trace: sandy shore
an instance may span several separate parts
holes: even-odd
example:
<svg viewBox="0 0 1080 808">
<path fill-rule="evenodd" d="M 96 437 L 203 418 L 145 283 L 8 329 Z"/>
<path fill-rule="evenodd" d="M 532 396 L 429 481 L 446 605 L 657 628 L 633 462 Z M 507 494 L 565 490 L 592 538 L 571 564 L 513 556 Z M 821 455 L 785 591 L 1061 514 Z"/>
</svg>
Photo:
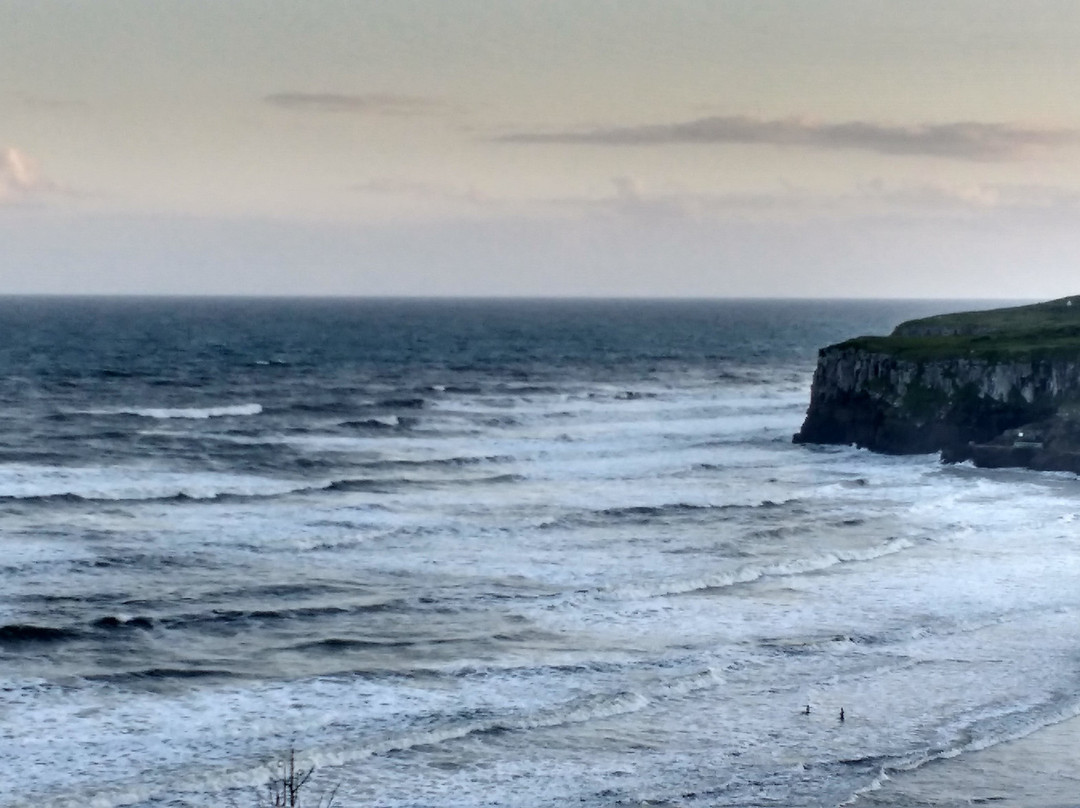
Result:
<svg viewBox="0 0 1080 808">
<path fill-rule="evenodd" d="M 877 791 L 864 795 L 856 804 L 859 808 L 913 806 L 932 806 L 939 808 L 985 804 L 1001 808 L 1075 808 L 1080 805 L 1080 716 L 1037 731 L 1021 739 L 1005 742 L 983 750 L 967 753 L 954 758 L 936 761 L 913 771 L 893 774 Z"/>
</svg>

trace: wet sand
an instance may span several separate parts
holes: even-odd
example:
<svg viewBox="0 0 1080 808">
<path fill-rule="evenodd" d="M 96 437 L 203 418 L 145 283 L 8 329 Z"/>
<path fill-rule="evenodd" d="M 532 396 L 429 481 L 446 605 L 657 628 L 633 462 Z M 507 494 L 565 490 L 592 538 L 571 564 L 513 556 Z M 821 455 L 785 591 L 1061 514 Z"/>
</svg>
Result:
<svg viewBox="0 0 1080 808">
<path fill-rule="evenodd" d="M 855 804 L 859 808 L 930 806 L 934 808 L 951 808 L 955 806 L 990 805 L 996 808 L 1077 808 L 1080 804 L 1080 716 L 1037 731 L 1023 738 L 1002 743 L 983 750 L 966 753 L 954 758 L 935 761 L 913 771 L 893 773 L 877 791 L 863 795 Z"/>
</svg>

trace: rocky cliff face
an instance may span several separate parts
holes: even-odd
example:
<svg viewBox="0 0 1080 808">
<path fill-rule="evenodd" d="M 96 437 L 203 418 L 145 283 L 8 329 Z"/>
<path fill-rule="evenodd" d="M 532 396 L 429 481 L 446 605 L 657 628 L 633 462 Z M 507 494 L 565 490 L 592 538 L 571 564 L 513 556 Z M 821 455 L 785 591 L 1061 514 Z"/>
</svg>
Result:
<svg viewBox="0 0 1080 808">
<path fill-rule="evenodd" d="M 1069 297 L 1037 304 L 935 316 L 900 324 L 889 337 L 862 337 L 820 350 L 806 420 L 794 440 L 799 443 L 853 444 L 881 452 L 899 454 L 940 452 L 944 461 L 971 460 L 984 467 L 1013 466 L 1080 472 L 1080 297 Z"/>
<path fill-rule="evenodd" d="M 1080 361 L 1052 360 L 1000 361 L 984 358 L 952 357 L 914 360 L 843 344 L 822 349 L 814 378 L 808 415 L 795 441 L 801 443 L 853 444 L 881 452 L 899 454 L 941 452 L 946 460 L 977 459 L 978 446 L 1007 438 L 1006 432 L 1061 417 L 1061 410 L 1067 402 L 1080 396 Z M 1002 461 L 999 465 L 1031 465 Z M 1013 443 L 1033 443 L 1019 437 Z"/>
</svg>

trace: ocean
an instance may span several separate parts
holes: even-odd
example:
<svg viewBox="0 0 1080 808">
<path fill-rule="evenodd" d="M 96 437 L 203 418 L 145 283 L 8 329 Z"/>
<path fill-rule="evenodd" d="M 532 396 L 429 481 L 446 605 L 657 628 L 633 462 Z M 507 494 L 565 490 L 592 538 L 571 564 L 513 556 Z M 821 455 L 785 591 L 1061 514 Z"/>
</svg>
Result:
<svg viewBox="0 0 1080 808">
<path fill-rule="evenodd" d="M 819 347 L 857 334 L 884 333 L 906 318 L 978 305 L 952 301 L 536 301 L 80 299 L 1 298 L 0 312 L 0 807 L 71 808 L 253 806 L 289 751 L 315 773 L 303 792 L 310 804 L 336 787 L 336 806 L 584 806 L 1080 806 L 1080 490 L 1075 476 L 942 465 L 935 456 L 883 457 L 849 447 L 795 446 Z"/>
</svg>

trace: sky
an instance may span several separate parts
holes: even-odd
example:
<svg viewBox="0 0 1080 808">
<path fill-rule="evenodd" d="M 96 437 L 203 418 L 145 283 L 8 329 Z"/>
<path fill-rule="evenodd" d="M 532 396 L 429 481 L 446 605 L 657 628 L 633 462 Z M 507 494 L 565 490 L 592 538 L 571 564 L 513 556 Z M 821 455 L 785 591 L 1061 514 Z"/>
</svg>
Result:
<svg viewBox="0 0 1080 808">
<path fill-rule="evenodd" d="M 1048 298 L 1080 293 L 1080 3 L 1070 0 L 431 0 L 0 0 L 0 293 L 488 296 Z"/>
</svg>

